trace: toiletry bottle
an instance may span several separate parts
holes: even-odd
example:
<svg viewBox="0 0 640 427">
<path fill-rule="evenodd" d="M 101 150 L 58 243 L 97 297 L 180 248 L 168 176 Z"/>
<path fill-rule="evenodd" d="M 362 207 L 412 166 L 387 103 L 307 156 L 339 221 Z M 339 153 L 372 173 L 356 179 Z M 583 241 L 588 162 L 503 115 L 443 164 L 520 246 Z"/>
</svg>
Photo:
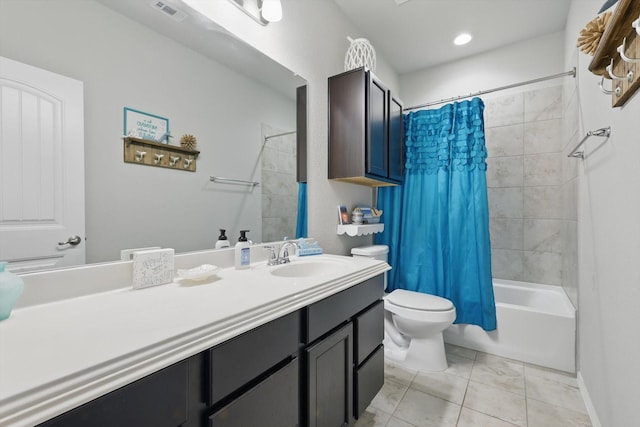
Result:
<svg viewBox="0 0 640 427">
<path fill-rule="evenodd" d="M 240 230 L 240 236 L 238 242 L 235 246 L 235 269 L 248 269 L 250 266 L 250 244 L 247 239 L 246 234 L 250 230 Z"/>
<path fill-rule="evenodd" d="M 231 246 L 226 235 L 226 230 L 224 229 L 220 229 L 220 235 L 219 235 L 215 245 L 215 249 L 227 248 Z"/>
<path fill-rule="evenodd" d="M 5 270 L 7 262 L 0 262 L 0 321 L 7 319 L 9 317 L 14 305 L 24 289 L 24 282 L 20 277 L 10 272 Z"/>
</svg>

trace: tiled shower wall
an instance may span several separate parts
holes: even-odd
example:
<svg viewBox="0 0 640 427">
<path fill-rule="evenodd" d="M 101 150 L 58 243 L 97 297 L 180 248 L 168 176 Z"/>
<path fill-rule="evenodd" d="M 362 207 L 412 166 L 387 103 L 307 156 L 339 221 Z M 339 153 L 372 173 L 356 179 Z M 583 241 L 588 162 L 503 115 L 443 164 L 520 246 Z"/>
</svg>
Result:
<svg viewBox="0 0 640 427">
<path fill-rule="evenodd" d="M 295 238 L 296 232 L 298 185 L 296 181 L 296 138 L 295 134 L 288 135 L 271 138 L 264 144 L 261 157 L 261 172 L 262 182 L 260 187 L 262 191 L 262 241 L 267 242 L 281 240 L 285 237 Z M 263 125 L 263 135 L 271 135 L 285 133 L 285 131 Z"/>
<path fill-rule="evenodd" d="M 579 132 L 579 117 L 577 79 L 566 79 L 563 95 L 564 115 L 563 125 L 562 176 L 563 210 L 561 236 L 563 247 L 562 278 L 562 286 L 575 307 L 578 308 L 578 224 L 577 220 L 578 192 L 578 172 L 583 163 L 580 159 L 566 157 L 584 135 Z"/>
<path fill-rule="evenodd" d="M 563 238 L 566 234 L 563 207 L 563 138 L 563 126 L 564 108 L 562 85 L 485 99 L 485 120 L 486 142 L 488 151 L 487 172 L 493 276 L 497 278 L 556 285 L 561 285 L 563 276 Z"/>
</svg>

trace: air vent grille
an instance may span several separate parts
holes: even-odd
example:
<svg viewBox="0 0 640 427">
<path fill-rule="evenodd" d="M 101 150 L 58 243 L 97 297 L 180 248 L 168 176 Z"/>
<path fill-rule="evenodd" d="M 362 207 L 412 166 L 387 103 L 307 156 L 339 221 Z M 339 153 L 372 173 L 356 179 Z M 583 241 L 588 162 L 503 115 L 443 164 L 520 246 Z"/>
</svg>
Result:
<svg viewBox="0 0 640 427">
<path fill-rule="evenodd" d="M 151 7 L 167 16 L 174 20 L 179 22 L 183 21 L 186 17 L 186 13 L 179 10 L 171 6 L 164 2 L 155 0 L 150 3 Z"/>
</svg>

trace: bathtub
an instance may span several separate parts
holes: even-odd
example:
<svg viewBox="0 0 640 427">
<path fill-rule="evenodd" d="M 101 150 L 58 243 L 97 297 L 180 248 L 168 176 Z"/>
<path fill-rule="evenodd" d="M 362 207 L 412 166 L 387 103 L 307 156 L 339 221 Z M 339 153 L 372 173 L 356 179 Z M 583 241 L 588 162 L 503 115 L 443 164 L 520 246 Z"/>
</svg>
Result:
<svg viewBox="0 0 640 427">
<path fill-rule="evenodd" d="M 475 325 L 455 324 L 444 331 L 444 339 L 447 343 L 542 366 L 575 373 L 575 337 L 576 323 L 575 310 L 561 286 L 557 286 L 493 279 L 494 294 L 496 303 L 497 327 L 495 331 L 487 332 Z"/>
</svg>

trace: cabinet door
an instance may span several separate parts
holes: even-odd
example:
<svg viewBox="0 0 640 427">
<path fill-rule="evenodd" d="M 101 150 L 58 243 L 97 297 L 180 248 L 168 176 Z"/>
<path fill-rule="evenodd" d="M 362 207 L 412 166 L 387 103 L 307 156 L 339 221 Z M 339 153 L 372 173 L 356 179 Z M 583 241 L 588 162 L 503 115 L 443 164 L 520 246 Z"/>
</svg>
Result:
<svg viewBox="0 0 640 427">
<path fill-rule="evenodd" d="M 307 370 L 308 374 L 307 391 L 307 427 L 338 427 L 351 425 L 353 421 L 352 409 L 353 404 L 352 337 L 352 323 L 348 324 L 306 350 Z"/>
<path fill-rule="evenodd" d="M 296 170 L 297 182 L 307 182 L 307 87 L 305 84 L 304 86 L 298 87 L 296 91 L 296 163 L 297 161 Z"/>
<path fill-rule="evenodd" d="M 403 117 L 403 108 L 401 102 L 394 97 L 390 97 L 389 106 L 390 106 L 389 117 L 389 178 L 395 181 L 402 182 L 404 178 L 404 140 Z"/>
<path fill-rule="evenodd" d="M 217 411 L 209 417 L 209 427 L 248 427 L 252 426 L 269 427 L 294 427 L 299 426 L 299 368 L 298 359 L 296 358 L 251 389 Z"/>
<path fill-rule="evenodd" d="M 370 81 L 368 87 L 368 133 L 366 141 L 366 173 L 386 178 L 388 175 L 388 105 L 387 99 L 388 94 L 387 89 L 370 73 Z"/>
</svg>

